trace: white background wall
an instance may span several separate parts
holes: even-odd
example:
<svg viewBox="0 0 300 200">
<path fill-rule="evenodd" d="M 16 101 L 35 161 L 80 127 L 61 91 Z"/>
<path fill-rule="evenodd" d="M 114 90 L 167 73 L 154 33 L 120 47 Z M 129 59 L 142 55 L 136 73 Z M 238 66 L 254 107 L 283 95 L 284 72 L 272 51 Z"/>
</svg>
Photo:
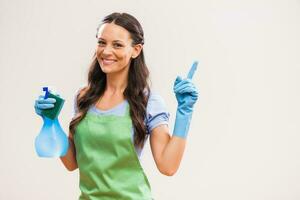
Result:
<svg viewBox="0 0 300 200">
<path fill-rule="evenodd" d="M 300 108 L 299 104 L 300 100 L 300 0 L 246 0 L 176 1 L 114 0 L 110 1 L 32 0 L 0 0 L 0 104 L 2 113 L 0 119 L 0 199 L 7 200 L 29 199 L 34 200 L 77 199 L 79 194 L 78 181 L 78 171 L 68 172 L 58 159 L 39 158 L 35 153 L 34 140 L 42 126 L 42 121 L 34 112 L 33 105 L 43 86 L 54 85 L 66 101 L 60 116 L 61 123 L 66 132 L 72 116 L 73 98 L 77 89 L 86 82 L 87 69 L 96 45 L 95 32 L 98 24 L 104 16 L 114 11 L 131 13 L 140 21 L 145 31 L 145 47 L 146 61 L 150 69 L 154 89 L 163 96 L 171 113 L 170 127 L 173 128 L 176 103 L 172 90 L 173 81 L 177 75 L 185 75 L 195 58 L 200 61 L 194 80 L 200 92 L 200 98 L 196 105 L 185 154 L 180 169 L 174 177 L 167 177 L 160 174 L 156 168 L 148 144 L 145 150 L 143 160 L 144 167 L 152 186 L 155 200 L 180 200 L 184 199 L 209 200 L 300 200 Z"/>
</svg>

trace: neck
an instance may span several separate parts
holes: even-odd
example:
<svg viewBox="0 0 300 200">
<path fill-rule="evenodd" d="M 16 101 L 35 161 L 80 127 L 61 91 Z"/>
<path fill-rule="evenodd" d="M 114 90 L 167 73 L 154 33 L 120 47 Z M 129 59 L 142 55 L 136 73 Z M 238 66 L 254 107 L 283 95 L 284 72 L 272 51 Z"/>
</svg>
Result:
<svg viewBox="0 0 300 200">
<path fill-rule="evenodd" d="M 106 87 L 105 91 L 108 93 L 113 94 L 123 94 L 123 93 L 127 86 L 128 82 L 128 69 L 125 70 L 117 73 L 107 74 L 106 81 Z"/>
</svg>

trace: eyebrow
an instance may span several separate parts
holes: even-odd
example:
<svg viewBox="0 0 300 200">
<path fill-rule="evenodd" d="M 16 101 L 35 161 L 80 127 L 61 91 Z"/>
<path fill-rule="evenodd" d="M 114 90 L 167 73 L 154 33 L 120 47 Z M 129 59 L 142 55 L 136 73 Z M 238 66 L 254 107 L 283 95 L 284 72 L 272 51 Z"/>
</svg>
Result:
<svg viewBox="0 0 300 200">
<path fill-rule="evenodd" d="M 119 40 L 113 40 L 113 42 L 120 42 L 125 43 L 123 41 Z M 98 38 L 98 40 L 102 40 L 106 41 L 106 40 L 102 38 Z"/>
</svg>

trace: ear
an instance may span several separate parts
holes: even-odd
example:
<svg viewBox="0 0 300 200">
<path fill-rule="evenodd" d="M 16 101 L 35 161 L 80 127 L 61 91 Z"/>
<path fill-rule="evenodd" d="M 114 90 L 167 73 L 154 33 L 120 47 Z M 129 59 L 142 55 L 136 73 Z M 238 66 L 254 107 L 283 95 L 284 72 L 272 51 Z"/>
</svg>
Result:
<svg viewBox="0 0 300 200">
<path fill-rule="evenodd" d="M 137 44 L 133 46 L 133 50 L 131 58 L 132 56 L 133 60 L 134 58 L 138 57 L 138 56 L 140 53 L 143 47 L 143 45 L 141 44 Z"/>
</svg>

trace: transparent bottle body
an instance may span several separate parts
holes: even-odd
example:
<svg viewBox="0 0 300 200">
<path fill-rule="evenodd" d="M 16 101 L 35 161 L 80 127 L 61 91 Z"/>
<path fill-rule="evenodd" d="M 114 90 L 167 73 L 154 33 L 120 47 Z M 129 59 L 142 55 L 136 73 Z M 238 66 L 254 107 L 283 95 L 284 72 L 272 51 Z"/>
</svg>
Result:
<svg viewBox="0 0 300 200">
<path fill-rule="evenodd" d="M 69 145 L 68 138 L 63 130 L 60 125 L 60 124 L 57 117 L 53 120 L 44 116 L 43 117 L 43 126 L 35 140 L 35 145 L 36 153 L 41 157 L 60 157 L 66 155 L 68 148 Z"/>
</svg>

